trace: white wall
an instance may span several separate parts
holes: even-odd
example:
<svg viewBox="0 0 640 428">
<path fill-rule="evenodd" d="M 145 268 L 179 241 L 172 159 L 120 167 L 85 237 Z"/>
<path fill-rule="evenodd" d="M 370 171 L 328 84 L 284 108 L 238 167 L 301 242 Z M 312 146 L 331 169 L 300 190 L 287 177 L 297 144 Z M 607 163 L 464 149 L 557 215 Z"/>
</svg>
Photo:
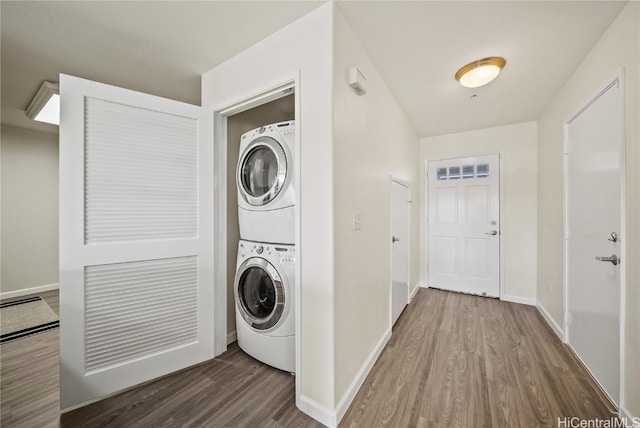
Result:
<svg viewBox="0 0 640 428">
<path fill-rule="evenodd" d="M 413 184 L 414 199 L 418 201 L 418 138 L 357 40 L 340 15 L 334 24 L 334 4 L 328 3 L 265 40 L 203 75 L 203 106 L 208 107 L 223 107 L 283 82 L 300 71 L 298 128 L 300 132 L 300 237 L 298 250 L 301 270 L 301 348 L 299 377 L 298 406 L 327 425 L 334 425 L 340 416 L 339 404 L 348 405 L 343 398 L 376 346 L 389 330 L 389 293 L 390 273 L 389 218 L 390 174 Z M 345 71 L 356 62 L 369 78 L 369 94 L 357 98 L 346 84 Z M 418 205 L 414 203 L 411 282 L 418 282 Z M 362 229 L 357 233 L 351 232 L 351 215 L 356 210 L 362 214 Z"/>
<path fill-rule="evenodd" d="M 354 393 L 350 386 L 369 357 L 386 334 L 390 333 L 390 205 L 391 175 L 410 183 L 412 192 L 411 233 L 411 259 L 410 284 L 416 286 L 419 280 L 418 252 L 419 222 L 418 137 L 357 38 L 337 8 L 334 26 L 334 95 L 333 174 L 335 245 L 335 334 L 336 402 L 341 412 L 348 403 L 347 394 Z M 367 93 L 359 97 L 348 84 L 347 77 L 348 69 L 357 65 L 367 80 Z M 361 230 L 352 230 L 352 216 L 355 211 L 361 214 Z"/>
<path fill-rule="evenodd" d="M 50 134 L 3 125 L 1 131 L 1 252 L 1 292 L 16 294 L 30 288 L 39 287 L 58 283 L 58 135 Z"/>
<path fill-rule="evenodd" d="M 538 178 L 538 281 L 537 289 L 539 302 L 559 326 L 563 326 L 563 238 L 562 229 L 563 207 L 562 182 L 563 160 L 563 123 L 624 66 L 625 71 L 626 169 L 626 259 L 631 262 L 621 264 L 626 280 L 626 351 L 624 356 L 625 368 L 625 387 L 623 405 L 636 416 L 640 416 L 640 284 L 640 221 L 640 138 L 639 134 L 640 100 L 639 68 L 640 42 L 640 3 L 631 0 L 569 79 L 539 119 L 539 141 L 538 162 L 541 173 Z"/>
<path fill-rule="evenodd" d="M 536 121 L 420 139 L 421 199 L 422 250 L 420 262 L 423 281 L 427 280 L 426 263 L 428 256 L 428 249 L 426 243 L 426 197 L 425 161 L 461 157 L 471 155 L 501 153 L 502 195 L 501 229 L 502 245 L 501 249 L 504 275 L 501 285 L 501 294 L 505 299 L 534 304 L 536 296 L 537 248 L 537 152 L 537 126 Z"/>
<path fill-rule="evenodd" d="M 204 74 L 202 80 L 202 100 L 205 107 L 221 108 L 282 83 L 299 73 L 300 79 L 298 124 L 299 136 L 301 197 L 298 201 L 301 216 L 298 250 L 301 273 L 301 320 L 301 346 L 300 365 L 296 381 L 300 384 L 297 393 L 297 403 L 306 412 L 315 413 L 318 418 L 327 417 L 334 404 L 334 318 L 333 314 L 334 268 L 332 156 L 332 15 L 333 3 L 327 3 L 224 63 Z"/>
<path fill-rule="evenodd" d="M 240 238 L 239 229 L 236 178 L 236 168 L 239 156 L 240 139 L 243 134 L 251 130 L 264 125 L 294 119 L 294 99 L 293 94 L 229 117 L 227 121 L 227 268 L 227 335 L 232 340 L 236 335 L 234 286 L 237 258 L 238 243 Z"/>
</svg>

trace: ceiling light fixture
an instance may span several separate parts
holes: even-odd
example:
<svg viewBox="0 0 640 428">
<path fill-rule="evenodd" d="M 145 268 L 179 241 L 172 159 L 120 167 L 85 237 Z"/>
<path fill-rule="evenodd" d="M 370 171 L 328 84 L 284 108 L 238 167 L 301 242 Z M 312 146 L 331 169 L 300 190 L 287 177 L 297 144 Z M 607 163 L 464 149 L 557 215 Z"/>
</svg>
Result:
<svg viewBox="0 0 640 428">
<path fill-rule="evenodd" d="M 26 114 L 30 119 L 55 125 L 59 125 L 60 112 L 59 89 L 59 84 L 44 81 L 26 110 Z"/>
<path fill-rule="evenodd" d="M 470 88 L 476 88 L 487 84 L 496 78 L 506 63 L 505 59 L 501 57 L 488 57 L 465 65 L 458 70 L 455 75 L 456 80 L 458 80 L 462 86 Z"/>
</svg>

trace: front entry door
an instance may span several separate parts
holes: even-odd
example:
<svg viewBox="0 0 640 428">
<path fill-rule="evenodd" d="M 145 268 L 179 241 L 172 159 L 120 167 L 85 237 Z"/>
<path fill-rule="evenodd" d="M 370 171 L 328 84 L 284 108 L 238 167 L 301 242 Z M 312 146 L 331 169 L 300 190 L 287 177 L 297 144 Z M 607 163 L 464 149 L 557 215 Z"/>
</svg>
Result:
<svg viewBox="0 0 640 428">
<path fill-rule="evenodd" d="M 621 256 L 621 244 L 624 239 L 621 232 L 621 186 L 622 104 L 619 83 L 618 78 L 594 99 L 567 124 L 567 182 L 566 245 L 567 305 L 566 329 L 568 342 L 613 401 L 618 405 L 620 386 L 620 293 L 622 265 L 626 260 L 614 260 Z"/>
<path fill-rule="evenodd" d="M 428 283 L 429 287 L 493 297 L 499 297 L 500 257 L 500 246 L 499 155 L 487 155 L 474 157 L 433 161 L 428 163 Z"/>
<path fill-rule="evenodd" d="M 68 76 L 60 75 L 61 114 L 60 135 L 60 400 L 62 410 L 95 399 L 214 357 L 213 242 L 213 114 L 199 107 Z"/>
</svg>

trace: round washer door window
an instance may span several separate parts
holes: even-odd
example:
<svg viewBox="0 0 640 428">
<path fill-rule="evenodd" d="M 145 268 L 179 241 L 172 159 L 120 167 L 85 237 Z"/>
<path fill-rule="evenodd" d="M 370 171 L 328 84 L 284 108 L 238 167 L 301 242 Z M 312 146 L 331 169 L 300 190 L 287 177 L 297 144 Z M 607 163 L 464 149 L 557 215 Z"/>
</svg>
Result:
<svg viewBox="0 0 640 428">
<path fill-rule="evenodd" d="M 262 206 L 275 199 L 283 187 L 287 176 L 287 162 L 284 150 L 277 141 L 269 137 L 259 137 L 254 139 L 239 159 L 237 171 L 237 182 L 243 199 L 248 203 L 255 206 Z"/>
<path fill-rule="evenodd" d="M 239 307 L 239 312 L 247 323 L 252 327 L 258 330 L 265 330 L 274 326 L 280 319 L 284 309 L 284 294 L 281 279 L 274 267 L 265 260 L 260 258 L 246 260 L 240 268 L 236 280 L 236 302 Z"/>
</svg>

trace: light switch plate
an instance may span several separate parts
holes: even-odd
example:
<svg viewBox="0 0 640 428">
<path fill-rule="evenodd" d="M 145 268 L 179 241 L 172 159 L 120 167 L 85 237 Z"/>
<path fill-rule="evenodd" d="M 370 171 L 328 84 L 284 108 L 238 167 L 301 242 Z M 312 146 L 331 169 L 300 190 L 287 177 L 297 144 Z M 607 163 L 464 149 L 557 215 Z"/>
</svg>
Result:
<svg viewBox="0 0 640 428">
<path fill-rule="evenodd" d="M 359 230 L 361 227 L 361 218 L 360 213 L 354 211 L 353 216 L 352 222 L 353 226 L 353 230 Z"/>
</svg>

